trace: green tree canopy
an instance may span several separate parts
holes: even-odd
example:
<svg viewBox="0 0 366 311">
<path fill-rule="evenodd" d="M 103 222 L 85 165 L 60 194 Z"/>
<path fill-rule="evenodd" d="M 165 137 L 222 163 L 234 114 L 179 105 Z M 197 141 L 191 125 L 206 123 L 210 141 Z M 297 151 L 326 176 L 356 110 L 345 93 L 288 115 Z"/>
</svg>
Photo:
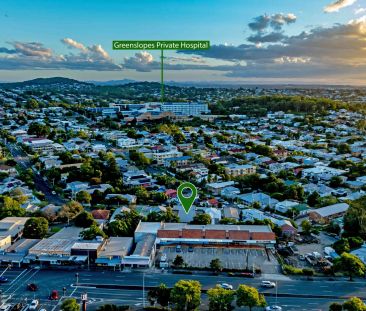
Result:
<svg viewBox="0 0 366 311">
<path fill-rule="evenodd" d="M 366 311 L 366 306 L 364 302 L 360 299 L 356 297 L 352 297 L 345 302 L 343 304 L 343 310 L 348 311 Z"/>
<path fill-rule="evenodd" d="M 93 217 L 91 213 L 84 211 L 83 211 L 75 217 L 75 226 L 80 227 L 86 228 L 91 226 L 94 224 L 96 224 L 96 222 Z"/>
<path fill-rule="evenodd" d="M 153 289 L 149 290 L 148 295 L 148 299 L 153 306 L 156 302 L 159 304 L 163 307 L 169 306 L 168 305 L 170 300 L 171 290 L 171 289 L 166 286 L 166 285 L 162 283 L 157 287 Z"/>
<path fill-rule="evenodd" d="M 77 215 L 83 211 L 83 207 L 82 206 L 79 202 L 75 201 L 70 201 L 62 206 L 59 214 L 60 218 L 68 219 L 70 220 L 74 219 Z"/>
<path fill-rule="evenodd" d="M 182 267 L 184 264 L 185 263 L 183 257 L 180 255 L 176 255 L 176 256 L 172 263 L 174 265 L 172 266 L 178 267 Z"/>
<path fill-rule="evenodd" d="M 238 289 L 236 290 L 236 294 L 237 298 L 236 302 L 239 307 L 245 306 L 249 307 L 249 310 L 251 311 L 253 307 L 263 307 L 267 304 L 266 303 L 264 296 L 260 294 L 256 288 L 245 285 L 239 285 Z"/>
<path fill-rule="evenodd" d="M 94 224 L 90 226 L 90 228 L 83 230 L 80 234 L 81 237 L 85 240 L 93 240 L 98 236 L 105 238 L 106 236 L 106 234 L 95 224 Z"/>
<path fill-rule="evenodd" d="M 48 228 L 49 228 L 47 219 L 43 217 L 33 217 L 29 219 L 28 219 L 25 224 L 24 226 L 23 235 L 25 238 L 34 239 L 41 239 L 45 237 L 48 232 Z"/>
<path fill-rule="evenodd" d="M 229 311 L 234 309 L 235 308 L 231 305 L 234 299 L 235 291 L 224 289 L 218 286 L 217 287 L 209 289 L 207 293 L 209 301 L 209 310 L 212 311 Z"/>
<path fill-rule="evenodd" d="M 68 298 L 63 301 L 61 305 L 61 310 L 64 311 L 80 311 L 80 306 L 77 302 L 75 298 Z"/>
<path fill-rule="evenodd" d="M 198 281 L 190 280 L 179 280 L 174 286 L 171 292 L 171 300 L 175 305 L 175 309 L 179 311 L 185 311 L 196 310 L 199 308 L 201 300 L 201 285 Z"/>
<path fill-rule="evenodd" d="M 219 258 L 214 258 L 216 259 L 212 259 L 210 263 L 210 269 L 214 271 L 214 272 L 218 272 L 222 270 L 223 268 L 222 263 Z"/>
<path fill-rule="evenodd" d="M 344 229 L 347 236 L 359 236 L 365 240 L 366 238 L 366 195 L 360 198 L 351 202 L 349 208 L 346 213 L 344 217 Z"/>
<path fill-rule="evenodd" d="M 78 192 L 76 196 L 76 200 L 81 203 L 84 203 L 89 204 L 91 201 L 92 197 L 89 192 L 88 192 L 84 190 L 83 190 L 79 192 Z"/>
<path fill-rule="evenodd" d="M 199 214 L 195 215 L 193 219 L 192 224 L 206 225 L 211 224 L 211 222 L 212 220 L 210 215 L 205 213 L 201 214 Z"/>
<path fill-rule="evenodd" d="M 341 271 L 345 273 L 349 276 L 350 280 L 352 280 L 353 276 L 360 276 L 360 277 L 365 275 L 366 268 L 363 262 L 356 256 L 352 254 L 347 253 L 343 253 L 340 257 L 335 260 L 334 265 L 334 269 L 337 271 Z"/>
</svg>

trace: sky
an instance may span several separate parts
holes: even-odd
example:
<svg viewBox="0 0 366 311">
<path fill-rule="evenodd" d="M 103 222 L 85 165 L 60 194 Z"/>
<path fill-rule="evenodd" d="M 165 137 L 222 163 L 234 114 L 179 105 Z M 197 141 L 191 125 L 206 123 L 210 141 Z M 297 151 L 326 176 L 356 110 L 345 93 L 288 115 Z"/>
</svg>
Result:
<svg viewBox="0 0 366 311">
<path fill-rule="evenodd" d="M 96 80 L 100 81 L 130 79 L 145 81 L 160 81 L 160 51 L 112 51 L 112 40 L 210 40 L 211 48 L 205 51 L 165 51 L 164 70 L 165 80 L 241 83 L 345 84 L 366 85 L 366 0 L 164 0 L 31 0 L 2 0 L 0 8 L 0 81 L 21 81 L 34 78 L 60 76 L 87 81 Z"/>
</svg>

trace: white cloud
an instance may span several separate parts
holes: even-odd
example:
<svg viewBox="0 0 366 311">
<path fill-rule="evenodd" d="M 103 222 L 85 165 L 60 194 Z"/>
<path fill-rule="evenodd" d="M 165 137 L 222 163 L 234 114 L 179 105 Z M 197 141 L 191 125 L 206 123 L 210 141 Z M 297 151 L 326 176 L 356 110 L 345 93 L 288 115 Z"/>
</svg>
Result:
<svg viewBox="0 0 366 311">
<path fill-rule="evenodd" d="M 13 46 L 13 49 L 9 49 L 4 47 L 0 47 L 0 53 L 5 54 L 0 57 L 0 69 L 9 69 L 13 70 L 22 69 L 64 69 L 87 70 L 111 71 L 116 70 L 121 70 L 121 66 L 114 63 L 106 51 L 102 47 L 101 45 L 93 45 L 88 47 L 70 38 L 61 39 L 61 41 L 70 48 L 78 50 L 78 53 L 69 53 L 64 55 L 55 53 L 50 49 L 46 47 L 40 42 L 10 42 L 9 44 Z"/>
<path fill-rule="evenodd" d="M 344 8 L 350 6 L 356 2 L 358 0 L 338 0 L 328 5 L 324 8 L 324 11 L 328 13 L 338 12 L 339 10 Z"/>
<path fill-rule="evenodd" d="M 366 8 L 358 8 L 357 10 L 356 8 L 354 12 L 356 15 L 365 13 L 366 12 Z"/>
</svg>

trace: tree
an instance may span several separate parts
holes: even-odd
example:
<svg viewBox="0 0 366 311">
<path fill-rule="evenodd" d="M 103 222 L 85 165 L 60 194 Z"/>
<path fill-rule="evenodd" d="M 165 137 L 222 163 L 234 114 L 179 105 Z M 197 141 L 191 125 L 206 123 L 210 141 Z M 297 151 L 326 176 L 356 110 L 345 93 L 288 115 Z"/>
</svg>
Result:
<svg viewBox="0 0 366 311">
<path fill-rule="evenodd" d="M 25 238 L 34 239 L 41 239 L 45 237 L 48 232 L 48 228 L 49 228 L 47 219 L 43 217 L 32 217 L 26 221 L 24 226 L 23 235 Z"/>
<path fill-rule="evenodd" d="M 87 228 L 93 225 L 94 224 L 96 224 L 96 222 L 93 217 L 91 213 L 85 211 L 83 212 L 82 212 L 78 215 L 75 218 L 75 226 L 80 227 Z"/>
<path fill-rule="evenodd" d="M 366 195 L 360 198 L 351 202 L 349 208 L 346 213 L 344 217 L 344 229 L 347 236 L 359 236 L 364 239 L 366 239 Z"/>
<path fill-rule="evenodd" d="M 318 192 L 315 191 L 311 193 L 308 197 L 307 202 L 309 206 L 314 207 L 320 204 L 321 200 L 321 198 Z"/>
<path fill-rule="evenodd" d="M 171 297 L 170 297 L 176 308 L 175 309 L 179 311 L 183 311 L 196 310 L 200 306 L 201 292 L 201 285 L 198 281 L 190 280 L 179 280 L 174 286 L 171 292 Z"/>
<path fill-rule="evenodd" d="M 77 215 L 83 211 L 83 207 L 82 206 L 79 202 L 75 201 L 70 201 L 62 206 L 59 215 L 60 217 L 66 219 L 71 220 L 69 219 L 74 219 Z"/>
<path fill-rule="evenodd" d="M 329 185 L 332 187 L 336 188 L 342 186 L 343 182 L 342 178 L 339 176 L 333 176 L 330 180 Z"/>
<path fill-rule="evenodd" d="M 356 256 L 352 254 L 347 253 L 343 253 L 340 257 L 335 260 L 334 265 L 334 269 L 337 271 L 341 271 L 349 275 L 350 282 L 353 278 L 353 276 L 364 276 L 366 269 L 366 268 L 363 262 Z"/>
<path fill-rule="evenodd" d="M 337 151 L 340 155 L 341 154 L 351 153 L 351 149 L 349 145 L 346 143 L 342 143 L 337 146 Z"/>
<path fill-rule="evenodd" d="M 333 247 L 337 254 L 341 255 L 342 253 L 346 252 L 346 253 L 350 252 L 350 246 L 349 242 L 347 238 L 343 238 L 337 241 L 333 244 Z"/>
<path fill-rule="evenodd" d="M 238 289 L 236 290 L 236 294 L 237 298 L 236 302 L 239 307 L 245 306 L 249 307 L 249 310 L 251 311 L 253 307 L 263 307 L 267 304 L 266 303 L 264 296 L 258 292 L 256 288 L 245 285 L 239 285 Z"/>
<path fill-rule="evenodd" d="M 88 192 L 84 190 L 83 190 L 79 192 L 78 192 L 76 196 L 76 200 L 81 203 L 84 203 L 89 204 L 91 202 L 92 198 L 91 194 Z"/>
<path fill-rule="evenodd" d="M 364 311 L 366 310 L 366 306 L 362 300 L 356 297 L 352 297 L 345 302 L 343 304 L 343 310 L 348 311 Z"/>
<path fill-rule="evenodd" d="M 61 305 L 61 310 L 64 311 L 80 311 L 80 307 L 76 300 L 77 299 L 71 298 L 67 298 L 69 299 L 64 300 Z"/>
<path fill-rule="evenodd" d="M 38 137 L 43 137 L 48 136 L 49 132 L 50 134 L 50 130 L 49 126 L 34 122 L 29 125 L 27 133 L 31 135 L 35 135 Z"/>
<path fill-rule="evenodd" d="M 205 225 L 211 224 L 212 220 L 210 215 L 205 213 L 201 214 L 199 214 L 195 215 L 193 219 L 192 224 Z"/>
<path fill-rule="evenodd" d="M 343 309 L 343 308 L 342 304 L 338 303 L 334 302 L 336 303 L 332 303 L 329 307 L 329 311 L 342 311 Z"/>
<path fill-rule="evenodd" d="M 218 286 L 217 287 L 209 289 L 207 293 L 209 300 L 209 310 L 216 311 L 229 311 L 234 309 L 232 305 L 232 303 L 234 299 L 235 292 L 234 291 L 225 289 Z"/>
<path fill-rule="evenodd" d="M 216 259 L 211 260 L 210 264 L 210 268 L 215 272 L 217 272 L 221 271 L 223 267 L 222 268 L 222 264 L 219 258 L 214 258 Z"/>
<path fill-rule="evenodd" d="M 177 255 L 172 263 L 174 265 L 172 266 L 178 267 L 182 267 L 184 264 L 184 260 L 182 256 L 178 255 Z"/>
<path fill-rule="evenodd" d="M 312 226 L 309 220 L 303 220 L 301 223 L 301 227 L 304 234 L 306 235 L 310 235 L 312 228 Z"/>
<path fill-rule="evenodd" d="M 27 101 L 26 106 L 26 108 L 29 109 L 37 109 L 39 106 L 39 104 L 37 100 L 33 98 L 31 98 Z"/>
<path fill-rule="evenodd" d="M 140 186 L 137 190 L 135 194 L 139 203 L 147 203 L 147 202 L 149 199 L 150 195 L 148 191 L 144 187 Z"/>
<path fill-rule="evenodd" d="M 161 283 L 159 286 L 153 289 L 149 290 L 148 294 L 148 298 L 152 305 L 156 304 L 154 303 L 156 302 L 159 304 L 164 307 L 168 306 L 170 299 L 171 291 L 172 290 L 165 285 L 166 284 Z"/>
<path fill-rule="evenodd" d="M 93 240 L 98 236 L 105 238 L 106 236 L 106 235 L 96 224 L 92 224 L 89 229 L 84 230 L 80 233 L 80 237 L 81 237 L 85 240 Z"/>
<path fill-rule="evenodd" d="M 111 236 L 133 236 L 133 235 L 138 224 L 142 218 L 135 210 L 130 210 L 132 211 L 124 211 L 120 214 L 116 216 L 115 220 L 111 222 L 108 224 L 107 233 Z"/>
<path fill-rule="evenodd" d="M 21 208 L 19 202 L 16 200 L 10 197 L 6 196 L 3 197 L 3 202 L 0 206 L 0 217 L 1 219 L 7 217 L 22 217 L 26 215 L 25 209 Z"/>
</svg>

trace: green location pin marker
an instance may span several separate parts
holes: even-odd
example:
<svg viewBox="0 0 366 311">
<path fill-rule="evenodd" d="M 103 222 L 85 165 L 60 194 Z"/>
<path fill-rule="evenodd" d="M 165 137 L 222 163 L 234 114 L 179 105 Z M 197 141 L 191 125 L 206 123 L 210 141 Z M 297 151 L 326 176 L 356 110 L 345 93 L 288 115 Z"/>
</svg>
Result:
<svg viewBox="0 0 366 311">
<path fill-rule="evenodd" d="M 186 213 L 187 215 L 192 205 L 196 198 L 197 194 L 197 189 L 192 183 L 186 182 L 180 185 L 177 190 L 177 194 L 178 198 Z M 183 195 L 183 190 L 185 189 L 189 189 L 191 190 L 191 194 L 187 197 Z"/>
</svg>

